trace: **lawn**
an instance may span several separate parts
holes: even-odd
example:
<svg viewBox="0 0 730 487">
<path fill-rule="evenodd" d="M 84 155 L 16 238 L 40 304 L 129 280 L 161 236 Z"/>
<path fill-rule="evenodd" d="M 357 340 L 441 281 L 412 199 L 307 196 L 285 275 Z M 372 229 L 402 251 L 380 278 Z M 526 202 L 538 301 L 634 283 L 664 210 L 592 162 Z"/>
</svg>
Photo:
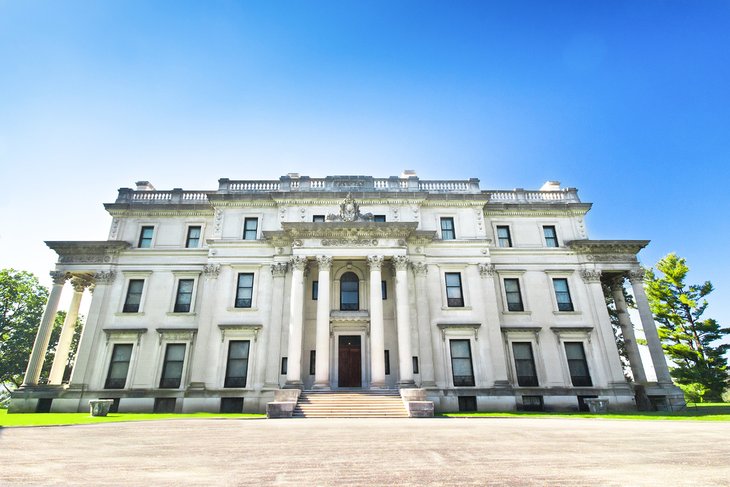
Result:
<svg viewBox="0 0 730 487">
<path fill-rule="evenodd" d="M 111 413 L 104 417 L 93 417 L 88 413 L 27 413 L 7 414 L 7 409 L 0 409 L 0 427 L 65 425 L 133 421 L 176 419 L 255 419 L 266 418 L 261 414 L 229 414 L 207 413 L 172 414 L 121 413 Z"/>
<path fill-rule="evenodd" d="M 476 418 L 507 417 L 554 418 L 558 417 L 614 419 L 653 420 L 688 420 L 711 421 L 730 421 L 730 403 L 705 403 L 701 404 L 689 404 L 685 410 L 674 412 L 661 411 L 643 412 L 614 412 L 603 414 L 593 414 L 581 412 L 476 412 L 454 413 L 445 413 L 439 416 L 446 417 L 472 417 Z"/>
</svg>

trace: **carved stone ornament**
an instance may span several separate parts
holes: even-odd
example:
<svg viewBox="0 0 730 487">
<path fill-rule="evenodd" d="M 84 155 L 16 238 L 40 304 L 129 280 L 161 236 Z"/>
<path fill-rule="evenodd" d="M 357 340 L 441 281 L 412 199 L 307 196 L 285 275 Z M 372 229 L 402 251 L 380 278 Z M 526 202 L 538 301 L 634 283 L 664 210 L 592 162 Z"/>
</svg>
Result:
<svg viewBox="0 0 730 487">
<path fill-rule="evenodd" d="M 111 271 L 102 271 L 96 272 L 93 276 L 94 281 L 96 285 L 104 285 L 109 284 L 113 282 L 116 276 L 116 272 L 109 270 Z"/>
<path fill-rule="evenodd" d="M 643 283 L 645 275 L 645 270 L 640 268 L 638 269 L 634 269 L 628 272 L 628 276 L 630 281 L 632 284 L 636 282 Z"/>
<path fill-rule="evenodd" d="M 346 197 L 340 205 L 340 211 L 338 215 L 330 214 L 327 216 L 327 220 L 332 221 L 354 222 L 355 221 L 369 221 L 373 219 L 372 213 L 370 213 L 363 215 L 360 213 L 359 204 L 352 197 L 351 193 L 348 193 Z"/>
<path fill-rule="evenodd" d="M 402 271 L 407 269 L 409 262 L 409 257 L 402 255 L 396 255 L 398 256 L 393 256 L 392 261 L 393 268 L 397 271 Z"/>
<path fill-rule="evenodd" d="M 91 282 L 89 280 L 86 276 L 83 277 L 79 276 L 75 276 L 71 278 L 71 284 L 75 292 L 83 292 L 86 287 L 90 286 Z"/>
<path fill-rule="evenodd" d="M 322 246 L 354 246 L 361 247 L 374 246 L 378 246 L 378 239 L 356 239 L 342 238 L 340 239 L 322 239 Z"/>
<path fill-rule="evenodd" d="M 271 270 L 272 276 L 277 277 L 284 277 L 288 269 L 289 264 L 286 262 L 275 262 L 271 264 Z"/>
<path fill-rule="evenodd" d="M 52 271 L 51 270 L 50 275 L 54 284 L 58 285 L 60 284 L 61 285 L 65 284 L 66 280 L 70 277 L 68 273 L 64 272 L 56 271 Z"/>
<path fill-rule="evenodd" d="M 413 269 L 415 274 L 423 276 L 427 275 L 428 267 L 426 263 L 422 262 L 412 262 L 411 265 Z"/>
<path fill-rule="evenodd" d="M 333 260 L 331 256 L 329 256 L 321 255 L 316 257 L 318 264 L 320 270 L 328 270 L 331 268 Z"/>
<path fill-rule="evenodd" d="M 479 265 L 478 263 L 478 268 L 480 275 L 482 278 L 493 277 L 495 272 L 495 267 L 493 264 L 489 263 L 480 263 Z"/>
<path fill-rule="evenodd" d="M 594 269 L 582 269 L 581 272 L 581 276 L 585 283 L 595 282 L 600 282 L 601 278 L 601 271 Z"/>
<path fill-rule="evenodd" d="M 306 257 L 300 256 L 293 256 L 290 262 L 294 270 L 305 271 L 307 267 L 308 262 Z"/>
<path fill-rule="evenodd" d="M 220 264 L 206 264 L 203 268 L 203 272 L 206 279 L 215 279 L 218 277 L 220 270 Z"/>
<path fill-rule="evenodd" d="M 379 270 L 383 267 L 382 266 L 384 260 L 384 257 L 379 255 L 372 255 L 367 257 L 367 263 L 371 270 Z"/>
</svg>

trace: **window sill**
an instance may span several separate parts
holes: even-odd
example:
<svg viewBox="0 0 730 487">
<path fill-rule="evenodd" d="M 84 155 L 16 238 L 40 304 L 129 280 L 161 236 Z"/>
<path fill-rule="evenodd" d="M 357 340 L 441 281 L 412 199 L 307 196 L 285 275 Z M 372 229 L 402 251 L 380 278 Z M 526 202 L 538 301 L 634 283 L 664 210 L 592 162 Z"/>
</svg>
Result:
<svg viewBox="0 0 730 487">
<path fill-rule="evenodd" d="M 557 316 L 562 315 L 582 315 L 582 313 L 581 311 L 577 311 L 573 310 L 575 311 L 553 311 L 553 314 Z"/>
<path fill-rule="evenodd" d="M 197 315 L 196 314 L 195 312 L 167 312 L 166 315 L 169 316 L 189 316 L 193 317 Z"/>
<path fill-rule="evenodd" d="M 454 306 L 452 307 L 446 306 L 442 306 L 441 310 L 446 311 L 457 311 L 462 310 L 469 311 L 473 310 L 471 306 L 464 306 L 458 307 Z"/>
<path fill-rule="evenodd" d="M 143 312 L 119 312 L 115 313 L 115 316 L 120 317 L 138 317 L 143 316 L 146 314 Z"/>
<path fill-rule="evenodd" d="M 502 315 L 526 315 L 528 316 L 532 314 L 532 312 L 530 311 L 504 311 L 503 310 Z"/>
<path fill-rule="evenodd" d="M 250 307 L 246 308 L 240 307 L 228 307 L 227 310 L 229 312 L 257 312 L 259 308 L 255 307 Z"/>
</svg>

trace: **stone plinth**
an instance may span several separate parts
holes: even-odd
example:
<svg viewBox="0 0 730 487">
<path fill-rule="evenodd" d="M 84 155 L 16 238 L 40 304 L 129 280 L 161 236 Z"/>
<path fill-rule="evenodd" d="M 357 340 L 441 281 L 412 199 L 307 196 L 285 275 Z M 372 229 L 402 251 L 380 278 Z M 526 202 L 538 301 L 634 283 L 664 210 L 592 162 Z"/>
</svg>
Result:
<svg viewBox="0 0 730 487">
<path fill-rule="evenodd" d="M 114 401 L 110 400 L 101 399 L 101 400 L 89 400 L 90 412 L 91 416 L 107 416 Z"/>
<path fill-rule="evenodd" d="M 430 418 L 434 416 L 434 405 L 432 401 L 407 401 L 406 405 L 409 417 L 416 418 Z"/>
<path fill-rule="evenodd" d="M 271 419 L 284 418 L 289 418 L 293 417 L 293 412 L 297 402 L 281 401 L 267 402 L 266 409 L 267 418 Z"/>
</svg>

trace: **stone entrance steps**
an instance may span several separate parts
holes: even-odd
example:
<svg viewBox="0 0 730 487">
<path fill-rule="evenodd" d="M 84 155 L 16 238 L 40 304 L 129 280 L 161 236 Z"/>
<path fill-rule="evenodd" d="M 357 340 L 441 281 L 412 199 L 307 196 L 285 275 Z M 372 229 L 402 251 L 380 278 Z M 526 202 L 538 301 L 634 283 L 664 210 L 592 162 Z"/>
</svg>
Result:
<svg viewBox="0 0 730 487">
<path fill-rule="evenodd" d="M 310 391 L 301 392 L 293 413 L 293 417 L 317 418 L 331 418 L 344 417 L 348 418 L 359 417 L 409 417 L 398 390 L 358 391 Z"/>
</svg>

